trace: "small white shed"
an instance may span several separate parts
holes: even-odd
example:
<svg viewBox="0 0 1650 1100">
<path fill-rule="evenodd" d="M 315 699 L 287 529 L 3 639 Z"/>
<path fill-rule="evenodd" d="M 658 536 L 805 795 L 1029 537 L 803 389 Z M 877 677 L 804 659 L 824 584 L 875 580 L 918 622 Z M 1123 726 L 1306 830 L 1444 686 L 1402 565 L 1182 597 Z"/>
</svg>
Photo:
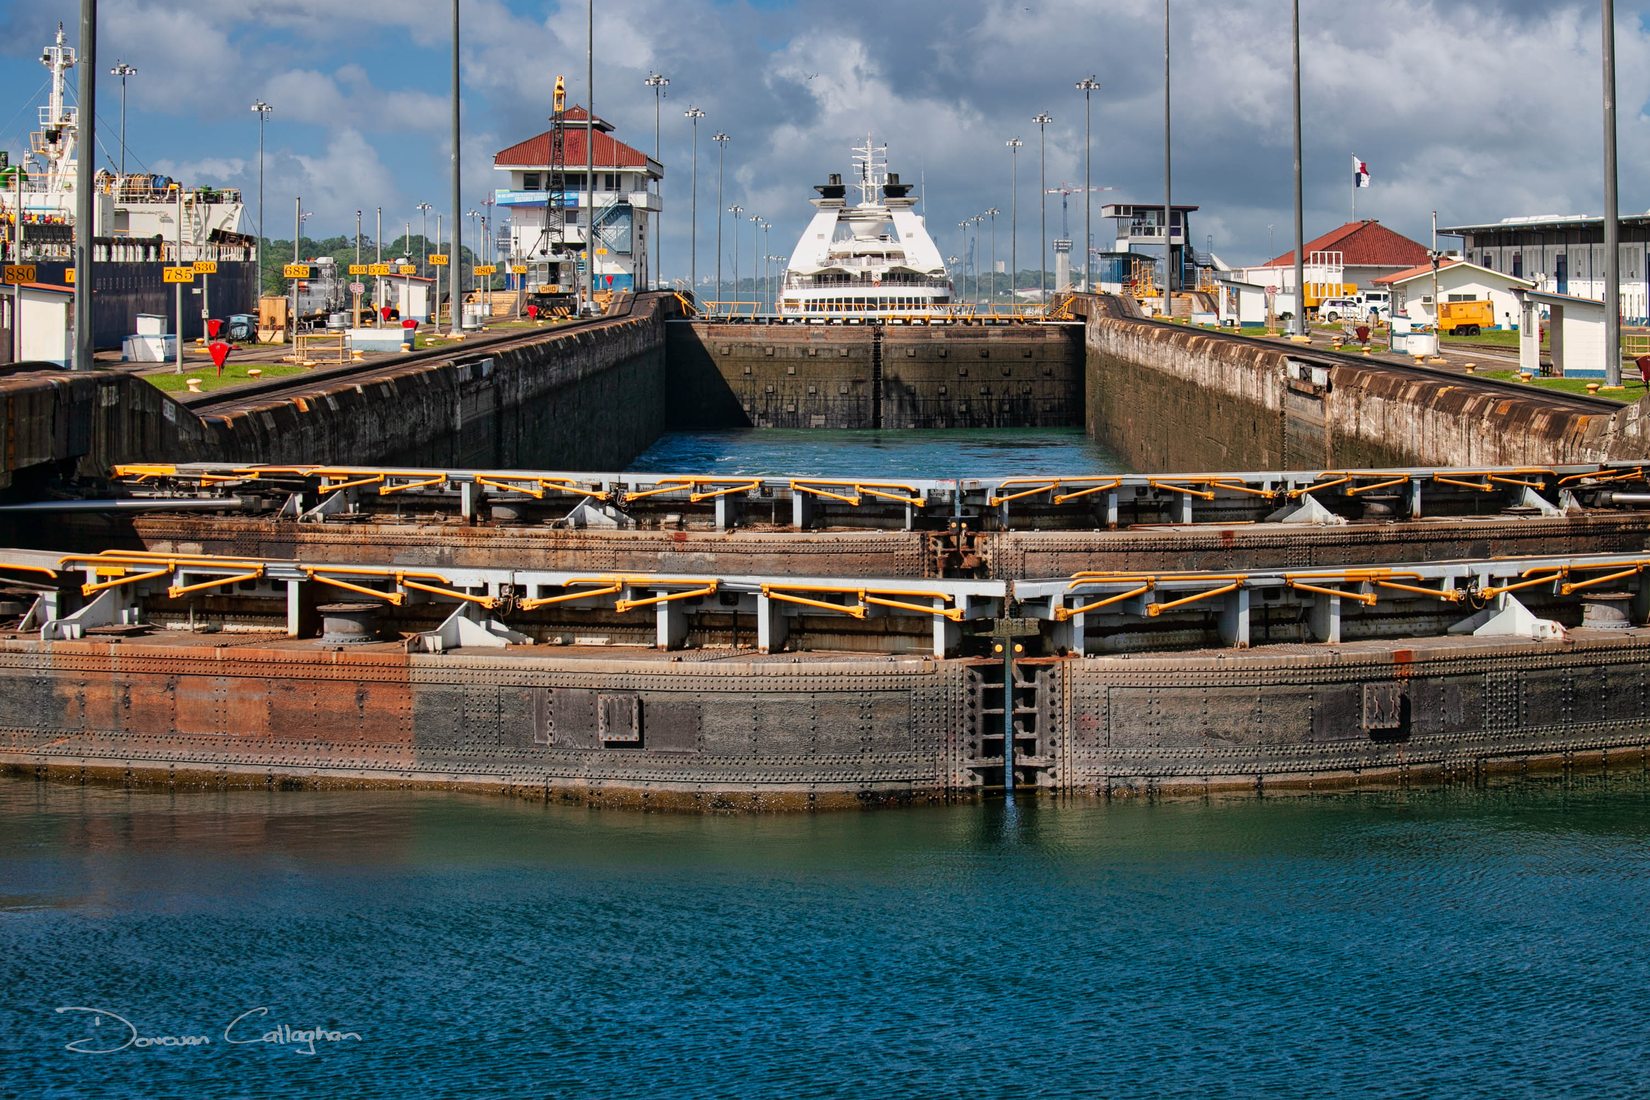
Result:
<svg viewBox="0 0 1650 1100">
<path fill-rule="evenodd" d="M 1231 279 L 1222 279 L 1218 282 L 1215 297 L 1218 315 L 1222 326 L 1230 327 L 1261 326 L 1267 322 L 1267 286 Z"/>
<path fill-rule="evenodd" d="M 1532 290 L 1519 292 L 1521 324 L 1520 341 L 1520 368 L 1533 374 L 1540 373 L 1540 333 L 1545 326 L 1549 336 L 1549 349 L 1554 375 L 1575 378 L 1604 378 L 1606 374 L 1606 314 L 1603 301 Z M 1543 312 L 1548 315 L 1544 324 L 1541 318 Z"/>
<path fill-rule="evenodd" d="M 52 363 L 67 368 L 71 364 L 74 352 L 73 317 L 73 288 L 54 284 L 28 283 L 16 288 L 7 287 L 0 301 L 0 329 L 4 330 L 6 339 L 0 355 L 5 361 L 12 361 L 12 333 L 18 335 L 16 361 Z M 13 316 L 14 300 L 20 305 L 20 326 Z"/>
</svg>

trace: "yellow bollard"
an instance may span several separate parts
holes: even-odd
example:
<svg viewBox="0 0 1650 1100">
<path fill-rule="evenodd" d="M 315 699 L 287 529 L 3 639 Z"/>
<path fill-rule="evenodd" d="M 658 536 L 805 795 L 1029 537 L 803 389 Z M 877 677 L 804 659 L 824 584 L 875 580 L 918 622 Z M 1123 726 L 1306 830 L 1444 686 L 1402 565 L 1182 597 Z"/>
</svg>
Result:
<svg viewBox="0 0 1650 1100">
<path fill-rule="evenodd" d="M 192 377 L 185 380 L 188 392 L 193 393 L 198 393 L 202 392 L 202 379 Z"/>
<path fill-rule="evenodd" d="M 1531 372 L 1526 371 L 1520 372 L 1519 377 L 1522 382 L 1528 383 L 1532 381 L 1533 375 Z"/>
<path fill-rule="evenodd" d="M 1589 382 L 1584 386 L 1588 394 L 1596 394 L 1600 389 L 1600 384 L 1598 383 Z"/>
<path fill-rule="evenodd" d="M 252 368 L 246 372 L 248 379 L 255 380 L 262 377 L 262 370 L 257 368 Z"/>
<path fill-rule="evenodd" d="M 1464 369 L 1466 374 L 1474 374 L 1476 370 L 1476 363 L 1466 363 Z"/>
</svg>

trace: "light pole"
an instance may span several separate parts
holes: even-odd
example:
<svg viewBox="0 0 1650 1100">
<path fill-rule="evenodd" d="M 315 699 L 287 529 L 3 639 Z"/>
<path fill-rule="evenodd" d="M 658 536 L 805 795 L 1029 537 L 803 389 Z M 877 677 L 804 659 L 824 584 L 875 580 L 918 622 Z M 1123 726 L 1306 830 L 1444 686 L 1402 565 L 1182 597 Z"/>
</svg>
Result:
<svg viewBox="0 0 1650 1100">
<path fill-rule="evenodd" d="M 1046 126 L 1054 120 L 1047 112 L 1041 112 L 1031 120 L 1039 126 L 1040 148 L 1040 181 L 1039 186 L 1040 204 L 1040 219 L 1039 223 L 1040 241 L 1039 253 L 1040 271 L 1039 290 L 1043 300 L 1047 302 L 1047 273 L 1048 269 L 1047 254 L 1048 246 L 1046 228 Z"/>
<path fill-rule="evenodd" d="M 462 338 L 462 265 L 460 261 L 461 227 L 458 220 L 462 209 L 461 181 L 460 110 L 461 88 L 460 65 L 460 0 L 452 0 L 452 60 L 451 144 L 452 148 L 451 207 L 454 212 L 454 243 L 449 262 L 452 273 L 449 293 L 452 303 L 449 310 L 452 338 Z M 439 318 L 439 304 L 436 312 Z"/>
<path fill-rule="evenodd" d="M 419 202 L 415 207 L 421 214 L 421 274 L 427 266 L 428 246 L 427 234 L 428 226 L 428 213 L 432 208 L 431 204 L 424 202 Z"/>
<path fill-rule="evenodd" d="M 1083 282 L 1083 291 L 1088 294 L 1092 289 L 1090 279 L 1090 255 L 1092 244 L 1091 211 L 1091 178 L 1090 95 L 1101 87 L 1094 75 L 1076 82 L 1075 87 L 1084 93 L 1085 172 L 1084 177 L 1084 211 Z"/>
<path fill-rule="evenodd" d="M 74 298 L 74 364 L 77 371 L 93 370 L 95 341 L 92 301 L 95 285 L 95 249 L 91 229 L 94 223 L 95 159 L 90 154 L 78 157 L 75 179 L 75 201 L 76 223 L 84 230 L 73 235 L 73 253 L 77 275 L 77 288 Z M 81 0 L 78 94 L 80 117 L 96 126 L 97 0 Z M 14 334 L 21 330 L 21 317 L 14 314 Z M 17 240 L 21 244 L 23 231 L 18 217 Z M 22 215 L 20 202 L 15 214 Z"/>
<path fill-rule="evenodd" d="M 768 235 L 772 225 L 764 220 L 760 226 L 762 233 L 762 248 L 764 256 L 766 257 L 764 269 L 764 285 L 765 297 L 770 298 L 770 309 L 772 296 L 771 287 L 771 257 L 767 257 L 771 246 Z"/>
<path fill-rule="evenodd" d="M 697 121 L 705 116 L 705 112 L 696 106 L 690 106 L 683 116 L 689 119 L 692 127 L 691 189 L 690 216 L 690 280 L 689 293 L 697 296 L 697 272 L 696 268 L 697 254 L 696 243 L 697 221 Z"/>
<path fill-rule="evenodd" d="M 1303 341 L 1306 336 L 1303 245 L 1304 241 L 1303 192 L 1302 187 L 1302 140 L 1299 0 L 1292 0 L 1292 39 L 1294 190 L 1294 268 L 1295 304 L 1292 328 L 1296 337 Z"/>
<path fill-rule="evenodd" d="M 587 162 L 586 185 L 587 218 L 586 235 L 587 273 L 585 303 L 593 310 L 596 272 L 596 240 L 594 224 L 595 211 L 594 202 L 594 140 L 593 39 L 593 0 L 587 0 L 587 87 L 588 91 L 586 133 Z"/>
<path fill-rule="evenodd" d="M 471 228 L 471 239 L 478 243 L 472 246 L 472 275 L 473 273 L 473 264 L 482 262 L 479 258 L 479 239 L 477 235 L 477 221 L 482 215 L 472 207 L 463 215 L 470 220 Z M 478 289 L 480 284 L 472 280 L 472 291 Z M 460 240 L 458 252 L 462 250 L 462 242 Z M 587 250 L 593 253 L 587 246 Z M 586 299 L 587 303 L 591 299 Z"/>
<path fill-rule="evenodd" d="M 755 255 L 758 251 L 757 240 L 758 231 L 761 226 L 761 219 L 760 215 L 753 214 L 748 218 L 753 224 L 753 282 L 756 278 L 756 272 Z"/>
<path fill-rule="evenodd" d="M 1165 185 L 1164 222 L 1165 248 L 1165 296 L 1164 301 L 1166 314 L 1172 315 L 1172 293 L 1175 288 L 1176 278 L 1172 237 L 1171 138 L 1170 86 L 1170 0 L 1163 0 L 1164 52 L 1164 144 Z"/>
<path fill-rule="evenodd" d="M 497 199 L 490 193 L 483 201 L 483 214 L 481 222 L 484 257 L 482 262 L 490 266 L 496 266 L 496 242 L 491 231 L 494 225 L 491 215 L 491 210 Z M 493 302 L 493 291 L 496 280 L 496 274 L 489 274 L 486 278 L 485 295 L 488 323 L 492 323 Z"/>
<path fill-rule="evenodd" d="M 127 78 L 137 73 L 138 69 L 117 59 L 117 64 L 110 70 L 110 74 L 120 78 L 121 86 L 120 131 L 119 137 L 120 149 L 120 174 L 123 178 L 126 173 L 126 124 Z"/>
<path fill-rule="evenodd" d="M 260 99 L 253 103 L 250 109 L 259 115 L 258 189 L 258 254 L 260 270 L 259 283 L 259 294 L 262 286 L 262 247 L 264 239 L 264 154 L 265 122 L 273 107 Z"/>
<path fill-rule="evenodd" d="M 1275 257 L 1275 223 L 1269 223 L 1267 227 L 1269 236 L 1269 244 L 1268 257 Z"/>
<path fill-rule="evenodd" d="M 733 272 L 735 279 L 734 300 L 737 300 L 739 285 L 739 249 L 740 215 L 744 208 L 738 204 L 732 204 L 727 211 L 732 215 L 733 225 L 733 241 L 734 245 L 733 262 Z"/>
<path fill-rule="evenodd" d="M 667 94 L 664 90 L 670 83 L 669 79 L 658 73 L 651 73 L 644 81 L 644 85 L 652 88 L 655 93 L 655 142 L 654 161 L 661 164 L 661 175 L 658 187 L 660 203 L 660 215 L 654 225 L 654 277 L 651 283 L 656 287 L 661 286 L 662 266 L 661 250 L 662 246 L 662 194 L 663 184 L 660 139 L 660 115 L 662 98 Z"/>
<path fill-rule="evenodd" d="M 999 212 L 999 208 L 993 207 L 987 210 L 986 214 L 990 221 L 991 228 L 990 233 L 990 261 L 991 287 L 991 299 L 995 300 L 995 265 L 996 261 L 995 242 L 995 217 Z"/>
<path fill-rule="evenodd" d="M 1604 216 L 1605 280 L 1604 296 L 1606 328 L 1605 385 L 1612 388 L 1621 386 L 1620 276 L 1617 146 L 1615 47 L 1613 0 L 1602 0 L 1602 52 L 1603 82 L 1605 207 Z"/>
<path fill-rule="evenodd" d="M 718 145 L 717 221 L 716 248 L 717 257 L 716 302 L 720 302 L 722 291 L 722 222 L 721 217 L 723 193 L 723 156 L 726 144 L 731 138 L 724 132 L 718 131 L 712 138 Z"/>
<path fill-rule="evenodd" d="M 1015 303 L 1015 288 L 1017 276 L 1017 153 L 1023 142 L 1016 136 L 1005 143 L 1011 152 L 1012 172 L 1011 199 L 1011 250 L 1010 293 L 1009 305 L 1011 312 Z"/>
</svg>

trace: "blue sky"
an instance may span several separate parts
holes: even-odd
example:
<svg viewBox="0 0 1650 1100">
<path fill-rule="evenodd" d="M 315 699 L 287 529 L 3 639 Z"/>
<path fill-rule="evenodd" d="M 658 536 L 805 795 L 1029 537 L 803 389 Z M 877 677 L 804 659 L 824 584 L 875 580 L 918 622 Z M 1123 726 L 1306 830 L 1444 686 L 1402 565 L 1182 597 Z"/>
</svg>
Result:
<svg viewBox="0 0 1650 1100">
<path fill-rule="evenodd" d="M 681 276 L 688 265 L 689 104 L 704 108 L 699 145 L 700 272 L 713 262 L 716 130 L 728 131 L 724 199 L 771 221 L 767 250 L 787 254 L 811 211 L 806 201 L 827 172 L 851 170 L 850 147 L 868 132 L 890 145 L 891 168 L 925 185 L 925 211 L 944 252 L 959 250 L 957 222 L 995 205 L 998 258 L 1007 259 L 1014 196 L 1008 138 L 1019 136 L 1017 218 L 1021 267 L 1034 266 L 1038 235 L 1038 111 L 1047 111 L 1047 184 L 1081 183 L 1083 99 L 1072 83 L 1093 72 L 1104 86 L 1093 98 L 1092 139 L 1096 201 L 1163 199 L 1161 0 L 609 0 L 596 6 L 596 108 L 629 144 L 652 151 L 654 95 L 641 81 L 653 69 L 672 79 L 662 113 L 666 190 L 664 273 Z M 295 195 L 302 195 L 313 235 L 349 232 L 357 209 L 384 208 L 386 238 L 396 235 L 421 201 L 448 208 L 449 4 L 440 0 L 169 0 L 104 0 L 100 7 L 99 137 L 106 164 L 118 156 L 119 81 L 105 74 L 118 58 L 136 66 L 128 101 L 128 163 L 203 183 L 243 187 L 256 222 L 257 132 L 252 100 L 272 103 L 265 155 L 267 232 L 288 237 Z M 1302 0 L 1308 236 L 1348 219 L 1352 154 L 1370 164 L 1374 185 L 1358 195 L 1358 211 L 1424 240 L 1432 209 L 1444 224 L 1602 209 L 1598 3 Z M 1193 234 L 1232 261 L 1251 262 L 1287 247 L 1291 224 L 1288 8 L 1281 0 L 1227 0 L 1218 6 L 1173 0 L 1174 198 L 1201 205 Z M 465 207 L 476 205 L 492 185 L 491 154 L 542 129 L 555 74 L 567 74 L 571 99 L 585 102 L 585 4 L 463 0 Z M 61 18 L 76 38 L 80 7 L 62 0 L 10 0 L 0 13 L 0 148 L 25 143 L 46 76 L 36 57 Z M 1650 43 L 1643 4 L 1617 2 L 1622 211 L 1650 207 Z M 1048 202 L 1049 236 L 1059 233 L 1059 196 Z M 1080 199 L 1073 199 L 1073 234 L 1080 232 Z"/>
</svg>

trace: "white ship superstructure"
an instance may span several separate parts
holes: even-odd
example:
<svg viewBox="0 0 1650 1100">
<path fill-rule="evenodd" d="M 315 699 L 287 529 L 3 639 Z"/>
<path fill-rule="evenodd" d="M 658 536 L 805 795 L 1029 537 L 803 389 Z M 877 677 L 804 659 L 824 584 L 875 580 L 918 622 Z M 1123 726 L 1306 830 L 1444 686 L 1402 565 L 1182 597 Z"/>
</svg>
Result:
<svg viewBox="0 0 1650 1100">
<path fill-rule="evenodd" d="M 214 259 L 209 246 L 224 241 L 226 234 L 238 234 L 243 207 L 238 190 L 201 188 L 186 189 L 174 180 L 148 173 L 122 175 L 102 169 L 95 176 L 93 237 L 145 239 L 160 237 L 169 247 L 178 240 L 178 215 L 182 209 L 183 260 Z M 30 225 L 73 225 L 75 216 L 80 129 L 78 108 L 66 104 L 66 75 L 78 62 L 76 51 L 65 44 L 65 31 L 60 23 L 55 42 L 42 50 L 41 62 L 51 73 L 48 101 L 38 108 L 38 128 L 30 136 L 30 146 L 20 161 L 0 174 L 0 209 L 9 225 L 16 215 L 19 182 L 26 242 Z"/>
<path fill-rule="evenodd" d="M 875 146 L 869 137 L 854 157 L 859 169 L 860 202 L 850 207 L 841 174 L 830 174 L 827 184 L 815 186 L 820 196 L 810 202 L 818 209 L 794 249 L 785 273 L 780 304 L 782 315 L 826 318 L 912 316 L 946 312 L 951 308 L 953 288 L 944 260 L 916 210 L 911 185 L 901 183 L 897 174 L 885 172 L 885 146 Z"/>
</svg>

